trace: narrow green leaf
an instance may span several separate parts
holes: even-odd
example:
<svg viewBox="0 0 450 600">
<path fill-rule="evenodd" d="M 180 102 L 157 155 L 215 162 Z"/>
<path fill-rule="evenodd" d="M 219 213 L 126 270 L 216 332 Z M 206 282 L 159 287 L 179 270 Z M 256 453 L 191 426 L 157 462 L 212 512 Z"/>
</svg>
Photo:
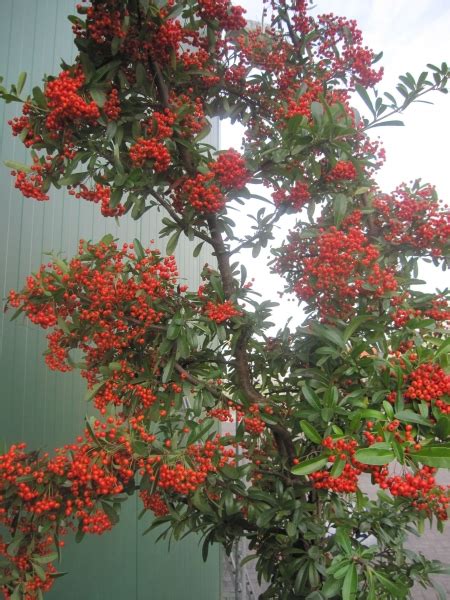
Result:
<svg viewBox="0 0 450 600">
<path fill-rule="evenodd" d="M 389 444 L 381 442 L 372 445 L 371 447 L 361 449 L 356 451 L 355 456 L 356 460 L 364 464 L 375 465 L 383 465 L 391 462 L 394 458 L 394 454 Z"/>
<path fill-rule="evenodd" d="M 5 166 L 16 171 L 22 171 L 26 173 L 30 173 L 32 172 L 30 167 L 22 163 L 14 161 L 12 161 L 6 160 L 8 161 L 4 161 Z"/>
<path fill-rule="evenodd" d="M 376 117 L 376 112 L 369 95 L 367 91 L 362 85 L 356 83 L 355 88 L 356 91 L 369 109 L 374 117 Z"/>
<path fill-rule="evenodd" d="M 16 86 L 17 94 L 20 96 L 21 93 L 25 84 L 27 76 L 27 73 L 25 72 L 21 72 L 19 75 L 18 80 Z"/>
<path fill-rule="evenodd" d="M 374 318 L 370 315 L 360 315 L 352 319 L 344 331 L 343 336 L 346 343 L 353 334 L 361 325 L 369 320 Z"/>
<path fill-rule="evenodd" d="M 378 123 L 374 123 L 365 129 L 369 129 L 382 126 L 404 126 L 404 122 L 399 120 L 390 120 L 388 121 L 383 121 Z"/>
<path fill-rule="evenodd" d="M 450 352 L 450 337 L 448 338 L 443 340 L 443 341 L 440 345 L 434 356 L 434 360 L 438 358 L 442 355 L 448 352 Z"/>
<path fill-rule="evenodd" d="M 450 469 L 450 443 L 444 443 L 442 444 L 431 444 L 423 447 L 419 450 L 410 453 L 410 457 L 425 465 L 440 468 Z"/>
<path fill-rule="evenodd" d="M 334 219 L 335 226 L 339 226 L 342 222 L 346 214 L 349 198 L 343 194 L 337 194 L 334 199 L 333 203 Z"/>
<path fill-rule="evenodd" d="M 305 420 L 300 420 L 300 426 L 306 437 L 311 441 L 317 444 L 322 444 L 322 437 L 316 429 L 309 422 Z"/>
<path fill-rule="evenodd" d="M 193 253 L 193 257 L 198 257 L 203 247 L 204 243 L 205 242 L 200 242 L 194 249 Z"/>
<path fill-rule="evenodd" d="M 143 260 L 145 257 L 145 252 L 143 247 L 140 241 L 136 238 L 133 241 L 135 253 L 139 261 Z"/>
<path fill-rule="evenodd" d="M 178 230 L 170 237 L 168 242 L 166 246 L 166 254 L 168 255 L 172 255 L 178 243 L 179 238 L 182 230 Z"/>
<path fill-rule="evenodd" d="M 358 575 L 356 567 L 354 564 L 351 564 L 348 569 L 346 574 L 344 578 L 342 590 L 342 600 L 355 600 L 357 592 L 358 584 Z"/>
<path fill-rule="evenodd" d="M 44 94 L 41 89 L 37 86 L 33 88 L 32 93 L 34 101 L 39 108 L 46 108 L 47 106 L 47 100 Z"/>
<path fill-rule="evenodd" d="M 405 422 L 410 423 L 414 423 L 430 427 L 432 425 L 428 419 L 424 417 L 409 409 L 406 409 L 395 413 L 395 419 Z"/>
<path fill-rule="evenodd" d="M 328 460 L 328 456 L 320 456 L 302 461 L 291 469 L 291 472 L 296 475 L 306 475 L 311 473 L 320 469 L 327 464 Z"/>
<path fill-rule="evenodd" d="M 94 101 L 99 107 L 103 107 L 106 101 L 106 95 L 104 91 L 97 89 L 94 88 L 89 90 L 89 92 L 91 96 Z"/>
<path fill-rule="evenodd" d="M 409 589 L 403 584 L 397 580 L 395 582 L 390 579 L 381 573 L 374 570 L 373 572 L 375 576 L 384 588 L 392 594 L 394 598 L 405 598 L 409 592 Z"/>
<path fill-rule="evenodd" d="M 104 501 L 101 502 L 101 503 L 103 511 L 104 511 L 113 526 L 119 522 L 119 518 L 118 511 L 112 506 L 108 503 Z"/>
</svg>

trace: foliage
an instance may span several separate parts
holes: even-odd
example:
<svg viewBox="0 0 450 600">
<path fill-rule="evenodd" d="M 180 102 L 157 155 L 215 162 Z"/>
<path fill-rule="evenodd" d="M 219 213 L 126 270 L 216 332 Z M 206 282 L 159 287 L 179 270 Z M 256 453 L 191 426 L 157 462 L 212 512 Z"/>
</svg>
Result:
<svg viewBox="0 0 450 600">
<path fill-rule="evenodd" d="M 449 491 L 436 482 L 436 468 L 450 466 L 450 420 L 447 325 L 450 315 L 447 291 L 429 295 L 416 290 L 418 260 L 425 258 L 446 269 L 450 218 L 432 186 L 417 182 L 385 194 L 378 188 L 374 176 L 384 160 L 383 149 L 366 133 L 375 126 L 402 123 L 392 118 L 429 91 L 447 92 L 448 66 L 431 66 L 416 79 L 410 74 L 401 77 L 396 96 L 374 90 L 383 75 L 354 22 L 332 15 L 310 16 L 306 0 L 274 1 L 266 6 L 271 22 L 247 29 L 243 10 L 226 0 L 111 0 L 81 5 L 71 19 L 78 56 L 23 100 L 24 74 L 10 90 L 0 87 L 5 102 L 23 102 L 22 115 L 9 122 L 13 131 L 31 151 L 32 166 L 8 163 L 24 196 L 47 202 L 50 188 L 68 187 L 74 198 L 97 203 L 104 217 L 141 216 L 148 210 L 165 210 L 161 235 L 168 237 L 167 254 L 171 255 L 182 233 L 196 242 L 194 258 L 204 243 L 213 250 L 218 268 L 205 267 L 198 291 L 180 285 L 175 259 L 135 242 L 120 247 L 109 234 L 97 243 L 81 240 L 78 255 L 69 260 L 56 256 L 28 279 L 22 291 L 10 291 L 8 304 L 40 327 L 48 330 L 47 367 L 62 371 L 80 369 L 99 417 L 87 421 L 83 436 L 52 454 L 28 451 L 21 442 L 0 456 L 0 521 L 8 532 L 0 541 L 1 583 L 5 599 L 40 599 L 58 574 L 54 566 L 64 535 L 76 531 L 76 539 L 110 530 L 119 519 L 120 503 L 137 490 L 150 525 L 177 539 L 189 532 L 202 532 L 204 558 L 212 543 L 221 543 L 229 553 L 236 538 L 247 537 L 260 577 L 269 583 L 263 598 L 350 599 L 406 598 L 415 581 L 428 586 L 431 573 L 443 572 L 443 566 L 404 549 L 405 535 L 433 521 L 441 531 L 449 503 Z M 296 223 L 283 246 L 273 249 L 272 269 L 286 278 L 286 292 L 296 294 L 308 316 L 296 330 L 287 325 L 273 338 L 268 333 L 273 302 L 256 297 L 238 254 L 250 247 L 254 256 L 271 244 L 273 227 L 287 214 L 296 215 Z M 244 150 L 219 152 L 203 141 L 216 117 L 245 125 Z M 253 230 L 239 238 L 230 214 L 240 206 L 255 220 Z M 363 117 L 350 105 L 356 92 L 367 106 L 369 117 Z M 379 496 L 371 500 L 359 485 L 369 477 Z M 218 434 L 220 421 L 236 424 L 233 434 Z M 263 184 L 267 196 L 256 195 L 250 184 Z"/>
</svg>

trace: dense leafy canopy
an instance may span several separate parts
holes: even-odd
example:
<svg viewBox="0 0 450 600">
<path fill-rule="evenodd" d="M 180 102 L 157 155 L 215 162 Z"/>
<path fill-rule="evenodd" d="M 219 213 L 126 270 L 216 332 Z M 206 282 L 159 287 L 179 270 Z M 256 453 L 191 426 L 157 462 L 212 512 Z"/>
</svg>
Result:
<svg viewBox="0 0 450 600">
<path fill-rule="evenodd" d="M 428 586 L 430 573 L 441 572 L 443 566 L 404 549 L 405 533 L 428 519 L 442 528 L 450 501 L 448 490 L 436 482 L 436 468 L 450 466 L 450 418 L 447 327 L 450 316 L 447 292 L 423 293 L 414 288 L 420 258 L 447 267 L 450 219 L 434 188 L 419 181 L 386 194 L 378 188 L 375 176 L 384 159 L 383 148 L 367 134 L 374 126 L 400 123 L 396 115 L 429 91 L 447 92 L 448 66 L 431 66 L 417 78 L 402 76 L 395 95 L 374 90 L 383 74 L 353 21 L 329 14 L 312 18 L 305 0 L 273 0 L 265 3 L 265 22 L 256 27 L 245 24 L 244 11 L 227 0 L 94 0 L 80 5 L 71 20 L 78 57 L 22 99 L 25 76 L 0 94 L 6 102 L 23 102 L 22 114 L 10 122 L 13 131 L 31 151 L 32 167 L 10 162 L 17 188 L 27 197 L 47 202 L 50 187 L 69 187 L 73 200 L 97 202 L 103 217 L 142 216 L 147 210 L 162 210 L 168 257 L 136 240 L 120 247 L 110 235 L 97 242 L 81 240 L 78 255 L 68 260 L 56 257 L 27 279 L 24 289 L 10 292 L 8 305 L 49 332 L 46 361 L 50 370 L 80 370 L 98 416 L 87 420 L 85 432 L 74 442 L 47 454 L 30 451 L 21 442 L 0 456 L 0 522 L 9 533 L 0 538 L 0 581 L 5 599 L 35 600 L 52 586 L 62 537 L 75 530 L 76 538 L 106 532 L 119 520 L 120 504 L 128 494 L 140 493 L 144 518 L 176 539 L 190 531 L 204 534 L 203 554 L 217 541 L 229 551 L 236 538 L 247 537 L 260 576 L 269 583 L 263 598 L 360 599 L 406 598 L 415 581 Z M 255 295 L 238 252 L 249 247 L 255 257 L 271 243 L 273 227 L 288 213 L 297 219 L 284 244 L 273 250 L 271 268 L 286 279 L 286 292 L 296 296 L 308 315 L 301 328 L 284 327 L 270 338 L 272 302 Z M 212 249 L 217 265 L 204 267 L 201 286 L 193 291 L 182 285 L 172 253 L 181 234 L 196 242 L 194 258 L 204 243 Z M 213 118 L 230 119 L 245 126 L 242 150 L 219 151 L 204 142 Z M 254 228 L 240 238 L 231 217 L 237 208 L 250 214 Z M 351 107 L 355 93 L 366 103 L 367 118 Z M 221 421 L 236 424 L 230 434 L 219 433 Z M 366 492 L 370 479 L 379 496 L 370 499 Z"/>
</svg>

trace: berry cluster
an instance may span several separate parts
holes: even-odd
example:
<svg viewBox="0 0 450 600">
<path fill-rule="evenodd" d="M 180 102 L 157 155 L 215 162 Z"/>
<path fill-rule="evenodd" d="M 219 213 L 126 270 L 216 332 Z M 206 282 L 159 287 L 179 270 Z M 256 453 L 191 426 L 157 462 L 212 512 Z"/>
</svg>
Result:
<svg viewBox="0 0 450 600">
<path fill-rule="evenodd" d="M 423 363 L 410 373 L 407 382 L 407 389 L 404 394 L 404 397 L 409 400 L 423 400 L 428 403 L 432 403 L 442 412 L 446 414 L 450 414 L 450 403 L 445 401 L 445 396 L 450 395 L 450 377 L 439 365 L 431 363 Z"/>
<path fill-rule="evenodd" d="M 374 53 L 366 47 L 362 47 L 362 35 L 355 21 L 329 13 L 319 16 L 317 20 L 318 27 L 322 29 L 323 35 L 319 37 L 316 53 L 328 77 L 341 76 L 347 72 L 350 76 L 350 85 L 357 83 L 370 88 L 381 80 L 383 73 L 383 69 L 376 70 L 371 67 L 374 57 Z"/>
<path fill-rule="evenodd" d="M 216 180 L 224 190 L 239 189 L 244 188 L 249 179 L 250 174 L 245 165 L 245 159 L 236 151 L 232 149 L 221 153 L 218 157 L 216 161 L 212 162 L 208 165 Z"/>
<path fill-rule="evenodd" d="M 198 212 L 203 213 L 215 213 L 220 211 L 225 207 L 226 199 L 220 188 L 212 182 L 215 175 L 211 172 L 207 174 L 199 174 L 194 178 L 188 179 L 184 182 L 174 200 L 174 205 L 180 210 L 183 205 L 183 199 Z"/>
<path fill-rule="evenodd" d="M 165 145 L 155 139 L 146 139 L 141 137 L 137 139 L 135 144 L 130 147 L 129 152 L 130 158 L 134 165 L 142 167 L 148 161 L 152 161 L 152 165 L 155 171 L 159 173 L 165 171 L 170 167 L 171 161 L 171 156 Z"/>
<path fill-rule="evenodd" d="M 367 236 L 360 227 L 352 226 L 343 231 L 332 226 L 327 229 L 320 229 L 314 239 L 302 237 L 299 233 L 291 233 L 287 245 L 282 248 L 282 253 L 276 261 L 276 270 L 281 274 L 286 274 L 297 296 L 314 308 L 323 319 L 334 317 L 348 319 L 355 311 L 355 306 L 364 300 L 368 304 L 395 291 L 398 286 L 393 268 L 382 268 L 377 261 L 379 257 L 379 250 L 369 242 Z"/>
<path fill-rule="evenodd" d="M 233 303 L 229 300 L 222 303 L 215 303 L 208 301 L 205 307 L 205 313 L 208 318 L 218 324 L 222 323 L 228 320 L 233 317 L 242 315 L 242 312 L 235 307 Z"/>
<path fill-rule="evenodd" d="M 26 102 L 23 107 L 23 116 L 14 118 L 7 123 L 11 126 L 13 136 L 20 136 L 25 147 L 29 148 L 42 142 L 42 137 L 34 132 L 32 124 L 28 116 L 27 116 L 30 110 L 30 105 Z"/>
<path fill-rule="evenodd" d="M 266 427 L 266 423 L 259 417 L 260 409 L 259 404 L 252 404 L 248 409 L 249 414 L 243 417 L 243 419 L 245 430 L 251 435 L 259 436 L 263 433 Z"/>
<path fill-rule="evenodd" d="M 329 462 L 334 463 L 337 459 L 343 463 L 342 472 L 338 475 L 334 475 L 328 470 L 317 471 L 310 474 L 313 487 L 317 489 L 327 489 L 336 492 L 347 493 L 351 493 L 356 491 L 358 487 L 358 479 L 365 467 L 355 459 L 354 455 L 359 446 L 356 440 L 349 440 L 341 439 L 334 441 L 332 437 L 328 437 L 323 440 L 323 447 L 330 451 Z"/>
<path fill-rule="evenodd" d="M 226 31 L 236 30 L 245 28 L 247 23 L 243 15 L 246 11 L 241 6 L 234 6 L 230 0 L 199 0 L 198 4 L 200 9 L 199 14 L 200 18 L 207 22 L 212 21 L 217 21 L 220 28 Z"/>
<path fill-rule="evenodd" d="M 311 198 L 311 194 L 307 183 L 298 181 L 288 190 L 282 188 L 275 191 L 272 195 L 276 207 L 285 206 L 290 207 L 296 212 L 300 211 L 308 202 Z"/>
<path fill-rule="evenodd" d="M 113 208 L 110 206 L 111 192 L 111 187 L 96 183 L 94 189 L 87 188 L 84 184 L 80 184 L 77 190 L 69 187 L 69 194 L 75 196 L 75 198 L 81 198 L 96 204 L 100 203 L 101 209 L 101 214 L 106 217 L 115 217 L 123 215 L 125 211 L 125 207 L 119 204 L 119 205 Z"/>
<path fill-rule="evenodd" d="M 353 163 L 349 161 L 340 160 L 334 165 L 332 169 L 325 174 L 325 181 L 330 182 L 348 180 L 346 181 L 351 181 L 357 179 L 357 172 L 355 167 Z"/>
<path fill-rule="evenodd" d="M 120 104 L 119 93 L 117 89 L 113 88 L 108 96 L 108 97 L 103 106 L 103 111 L 110 121 L 117 121 L 120 116 L 121 112 L 121 108 Z"/>
<path fill-rule="evenodd" d="M 62 71 L 57 78 L 48 82 L 45 89 L 49 112 L 46 118 L 46 126 L 56 140 L 66 128 L 66 126 L 72 127 L 76 125 L 93 123 L 99 118 L 100 112 L 96 103 L 92 100 L 88 101 L 83 98 L 80 92 L 85 83 L 85 75 L 78 67 L 75 71 L 69 70 Z"/>
<path fill-rule="evenodd" d="M 23 171 L 17 171 L 19 172 L 12 171 L 11 174 L 16 176 L 15 187 L 17 189 L 21 192 L 24 197 L 33 198 L 39 201 L 47 201 L 49 198 L 48 194 L 43 191 L 44 181 L 42 174 L 43 169 L 41 163 L 35 163 L 31 168 L 31 174 L 28 174 Z"/>
<path fill-rule="evenodd" d="M 165 501 L 162 497 L 160 493 L 156 492 L 155 493 L 151 493 L 146 490 L 142 490 L 139 495 L 143 503 L 145 509 L 152 511 L 155 516 L 160 517 L 167 515 L 170 511 Z"/>
<path fill-rule="evenodd" d="M 49 337 L 49 351 L 45 360 L 51 368 L 69 370 L 68 349 L 78 347 L 85 355 L 86 368 L 82 373 L 91 388 L 98 387 L 93 403 L 104 413 L 108 404 L 148 408 L 155 400 L 154 394 L 146 386 L 132 383 L 136 376 L 134 368 L 125 359 L 133 348 L 139 353 L 146 341 L 152 337 L 152 327 L 164 320 L 167 314 L 170 319 L 170 304 L 166 301 L 174 295 L 178 272 L 173 257 L 162 258 L 157 250 L 147 250 L 143 258 L 138 259 L 130 247 L 125 245 L 119 250 L 114 242 L 94 244 L 80 242 L 80 255 L 61 266 L 61 262 L 42 266 L 36 275 L 28 278 L 26 287 L 19 293 L 11 291 L 9 297 L 10 306 L 21 309 L 31 321 L 45 328 L 61 323 Z M 105 379 L 103 374 L 106 367 L 111 375 Z"/>
<path fill-rule="evenodd" d="M 81 5 L 76 6 L 81 14 L 86 13 L 86 28 L 82 27 L 77 23 L 73 25 L 73 30 L 76 37 L 83 38 L 88 37 L 96 43 L 100 45 L 111 42 L 115 37 L 121 39 L 125 37 L 125 32 L 122 28 L 122 24 L 123 16 L 118 7 L 118 3 L 114 0 L 108 0 L 108 2 L 96 2 L 91 6 L 85 8 Z"/>
<path fill-rule="evenodd" d="M 233 449 L 225 447 L 221 442 L 220 436 L 217 435 L 214 439 L 207 441 L 203 444 L 191 445 L 187 447 L 183 462 L 178 461 L 170 456 L 171 443 L 166 443 L 166 447 L 170 450 L 166 458 L 160 455 L 151 455 L 145 460 L 140 460 L 140 473 L 148 475 L 151 481 L 156 481 L 157 486 L 166 493 L 179 494 L 184 496 L 193 493 L 204 482 L 209 473 L 216 473 L 221 467 L 234 462 L 235 453 Z"/>
<path fill-rule="evenodd" d="M 442 521 L 447 520 L 448 516 L 447 510 L 450 504 L 450 500 L 449 489 L 444 486 L 437 484 L 434 475 L 437 472 L 435 468 L 425 466 L 414 472 L 405 471 L 401 476 L 397 475 L 391 476 L 387 467 L 373 467 L 373 474 L 375 482 L 383 489 L 387 489 L 394 496 L 412 500 L 411 504 L 417 511 L 423 511 L 429 518 L 434 514 L 438 520 Z"/>
<path fill-rule="evenodd" d="M 403 250 L 405 246 L 423 253 L 430 253 L 434 256 L 440 256 L 444 254 L 449 243 L 450 235 L 450 214 L 447 206 L 442 206 L 437 198 L 435 190 L 430 186 L 416 187 L 412 190 L 403 184 L 390 195 L 386 194 L 377 196 L 374 200 L 374 206 L 377 210 L 376 219 L 376 224 L 380 229 L 385 240 L 394 246 Z"/>
</svg>

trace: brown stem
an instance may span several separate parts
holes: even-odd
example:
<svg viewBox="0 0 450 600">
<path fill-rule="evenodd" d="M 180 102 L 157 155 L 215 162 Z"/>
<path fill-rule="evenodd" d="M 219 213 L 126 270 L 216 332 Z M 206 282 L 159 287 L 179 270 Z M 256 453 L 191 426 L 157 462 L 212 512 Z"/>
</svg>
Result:
<svg viewBox="0 0 450 600">
<path fill-rule="evenodd" d="M 211 213 L 206 219 L 210 232 L 212 245 L 214 249 L 218 264 L 218 267 L 222 280 L 223 289 L 226 299 L 230 299 L 235 290 L 234 280 L 229 259 L 230 253 L 227 249 L 223 240 L 219 227 L 217 217 Z"/>
<path fill-rule="evenodd" d="M 252 383 L 252 377 L 250 372 L 247 348 L 249 337 L 248 331 L 242 329 L 234 352 L 235 360 L 235 367 L 238 384 L 249 402 L 259 404 L 266 403 L 266 398 L 259 393 Z M 219 271 L 221 275 L 224 293 L 228 300 L 233 294 L 235 286 L 230 261 L 230 254 L 226 248 L 220 231 L 218 227 L 217 217 L 214 215 L 208 215 L 207 220 L 211 235 L 212 243 L 217 258 Z M 285 428 L 278 424 L 268 424 L 269 428 L 272 432 L 279 451 L 286 456 L 290 463 L 295 458 L 295 450 L 289 433 Z"/>
<path fill-rule="evenodd" d="M 227 299 L 231 298 L 235 290 L 235 284 L 230 262 L 230 254 L 225 245 L 216 215 L 211 214 L 206 217 L 211 236 L 210 242 L 213 247 L 218 264 L 218 268 L 221 276 L 224 294 Z M 258 404 L 265 403 L 266 399 L 257 391 L 252 382 L 247 351 L 248 333 L 243 331 L 240 335 L 235 352 L 237 381 L 246 397 L 250 401 Z M 272 432 L 277 446 L 282 454 L 291 462 L 295 456 L 295 450 L 289 432 L 279 424 L 269 424 L 268 426 Z M 165 81 L 159 65 L 156 61 L 151 58 L 150 63 L 162 102 L 165 107 L 169 107 L 169 89 Z M 196 173 L 191 157 L 184 146 L 180 146 L 179 151 L 187 172 L 191 174 Z"/>
<path fill-rule="evenodd" d="M 186 234 L 187 231 L 187 225 L 184 220 L 168 202 L 159 194 L 153 190 L 149 190 L 149 192 L 155 199 L 168 213 L 171 217 L 177 224 Z M 205 233 L 195 228 L 194 233 L 196 237 L 205 241 L 210 244 L 212 244 L 211 238 Z"/>
</svg>

